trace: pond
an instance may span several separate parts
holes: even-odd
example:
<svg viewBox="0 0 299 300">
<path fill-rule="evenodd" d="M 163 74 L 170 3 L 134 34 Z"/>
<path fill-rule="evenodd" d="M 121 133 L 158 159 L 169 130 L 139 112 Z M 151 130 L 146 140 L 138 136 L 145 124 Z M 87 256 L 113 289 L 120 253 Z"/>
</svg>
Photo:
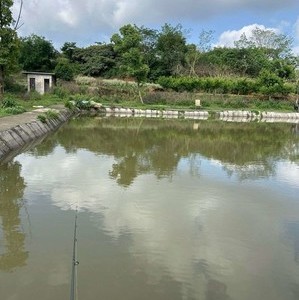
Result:
<svg viewBox="0 0 299 300">
<path fill-rule="evenodd" d="M 299 299 L 299 144 L 298 124 L 230 123 L 211 121 L 82 117 L 70 121 L 35 147 L 0 165 L 0 285 L 1 299 L 26 300 L 38 299 L 55 300 L 69 299 L 70 290 L 74 224 L 75 216 L 78 208 L 77 230 L 78 240 L 77 292 L 78 299 L 133 300 L 197 299 L 210 300 L 291 300 Z"/>
</svg>

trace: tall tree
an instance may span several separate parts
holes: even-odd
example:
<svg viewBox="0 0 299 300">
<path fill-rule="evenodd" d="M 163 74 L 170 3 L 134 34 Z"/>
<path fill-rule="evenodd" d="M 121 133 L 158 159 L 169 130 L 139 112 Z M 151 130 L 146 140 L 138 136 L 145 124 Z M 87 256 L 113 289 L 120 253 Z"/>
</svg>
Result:
<svg viewBox="0 0 299 300">
<path fill-rule="evenodd" d="M 136 80 L 140 101 L 143 103 L 140 87 L 142 82 L 146 81 L 149 70 L 149 66 L 145 62 L 145 56 L 143 51 L 142 36 L 140 29 L 134 25 L 134 26 L 129 24 L 124 26 L 120 28 L 120 34 L 114 34 L 111 39 L 115 51 L 120 57 L 119 63 L 119 67 L 122 73 L 127 76 L 132 77 Z"/>
<path fill-rule="evenodd" d="M 78 48 L 76 44 L 76 42 L 65 42 L 61 48 L 62 53 L 64 54 L 66 58 L 68 58 L 72 63 L 73 61 L 73 57 L 74 53 Z"/>
<path fill-rule="evenodd" d="M 159 63 L 161 70 L 161 74 L 166 76 L 174 74 L 178 74 L 181 67 L 185 62 L 185 55 L 188 50 L 186 43 L 186 39 L 183 31 L 181 23 L 174 27 L 169 24 L 165 24 L 162 28 L 162 30 L 159 34 L 157 45 L 157 54 L 160 59 Z"/>
<path fill-rule="evenodd" d="M 159 76 L 159 62 L 157 52 L 158 31 L 156 30 L 144 27 L 139 28 L 142 36 L 142 51 L 144 55 L 144 61 L 149 67 L 149 72 L 148 76 L 149 80 L 154 80 L 158 78 Z"/>
<path fill-rule="evenodd" d="M 112 44 L 104 44 L 99 43 L 99 44 L 89 46 L 85 48 L 77 48 L 79 47 L 74 48 L 73 53 L 70 53 L 71 49 L 65 47 L 63 53 L 69 57 L 71 62 L 75 63 L 79 68 L 81 72 L 85 75 L 92 76 L 108 76 L 113 74 L 115 63 L 115 53 Z"/>
<path fill-rule="evenodd" d="M 237 48 L 258 48 L 263 49 L 267 56 L 271 59 L 285 58 L 291 56 L 292 46 L 293 40 L 285 34 L 278 33 L 273 30 L 269 29 L 263 29 L 256 26 L 252 31 L 250 36 L 246 36 L 245 32 L 241 36 L 239 40 L 234 43 Z"/>
<path fill-rule="evenodd" d="M 55 68 L 56 60 L 58 53 L 53 46 L 51 41 L 46 40 L 44 37 L 35 35 L 34 34 L 27 37 L 21 38 L 20 45 L 20 57 L 19 61 L 23 68 L 28 71 L 51 71 Z"/>
<path fill-rule="evenodd" d="M 211 50 L 211 43 L 213 39 L 213 33 L 215 33 L 211 30 L 202 30 L 200 33 L 199 37 L 199 41 L 197 45 L 193 44 L 187 45 L 187 49 L 188 49 L 185 57 L 187 66 L 188 66 L 189 72 L 188 70 L 189 76 L 197 76 L 196 67 L 198 65 L 198 61 L 201 55 Z"/>
<path fill-rule="evenodd" d="M 18 40 L 16 31 L 16 27 L 13 27 L 14 21 L 12 14 L 12 10 L 13 2 L 12 0 L 0 0 L 0 96 L 2 96 L 4 92 L 4 81 L 5 77 L 13 68 L 17 64 L 18 48 Z"/>
</svg>

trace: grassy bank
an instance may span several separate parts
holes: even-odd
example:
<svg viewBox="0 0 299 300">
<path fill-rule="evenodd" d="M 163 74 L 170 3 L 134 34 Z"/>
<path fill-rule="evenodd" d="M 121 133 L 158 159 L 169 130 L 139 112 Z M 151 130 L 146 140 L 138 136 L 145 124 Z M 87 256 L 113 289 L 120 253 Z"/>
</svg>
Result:
<svg viewBox="0 0 299 300">
<path fill-rule="evenodd" d="M 293 111 L 293 106 L 296 96 L 295 94 L 282 98 L 270 98 L 259 94 L 251 95 L 214 94 L 189 92 L 178 92 L 167 90 L 156 84 L 145 84 L 141 88 L 144 103 L 141 103 L 138 94 L 137 87 L 133 82 L 118 80 L 105 80 L 88 77 L 78 77 L 74 82 L 59 82 L 57 86 L 49 93 L 44 95 L 40 95 L 36 93 L 28 93 L 21 89 L 16 92 L 7 93 L 1 102 L 0 109 L 0 117 L 7 115 L 16 114 L 31 110 L 38 106 L 48 107 L 58 104 L 64 104 L 71 100 L 91 100 L 107 106 L 158 109 L 180 109 L 184 110 L 189 109 L 196 109 L 195 104 L 196 98 L 201 100 L 202 109 L 210 111 L 233 110 L 233 109 L 242 110 L 277 111 L 283 111 L 288 112 Z"/>
</svg>

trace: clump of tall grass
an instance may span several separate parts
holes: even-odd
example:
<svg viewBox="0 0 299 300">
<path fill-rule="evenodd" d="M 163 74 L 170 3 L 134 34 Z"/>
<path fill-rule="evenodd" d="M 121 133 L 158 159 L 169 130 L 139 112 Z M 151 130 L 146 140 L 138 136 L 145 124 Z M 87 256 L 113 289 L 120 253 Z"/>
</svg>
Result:
<svg viewBox="0 0 299 300">
<path fill-rule="evenodd" d="M 3 114 L 8 115 L 14 115 L 23 113 L 27 110 L 25 108 L 17 104 L 18 103 L 14 100 L 15 99 L 7 98 L 3 100 L 0 107 L 2 111 Z"/>
<path fill-rule="evenodd" d="M 59 118 L 59 113 L 57 111 L 53 110 L 48 110 L 42 114 L 38 115 L 37 118 L 37 119 L 43 123 L 47 123 L 46 122 L 51 120 L 55 120 Z"/>
<path fill-rule="evenodd" d="M 96 78 L 87 76 L 77 76 L 75 79 L 75 83 L 79 85 L 91 85 L 89 86 L 96 84 L 97 81 Z"/>
</svg>

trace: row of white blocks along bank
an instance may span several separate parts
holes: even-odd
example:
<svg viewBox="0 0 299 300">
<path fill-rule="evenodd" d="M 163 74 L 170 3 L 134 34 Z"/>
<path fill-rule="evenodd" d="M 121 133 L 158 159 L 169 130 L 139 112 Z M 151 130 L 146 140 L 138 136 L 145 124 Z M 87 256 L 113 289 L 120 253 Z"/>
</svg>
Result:
<svg viewBox="0 0 299 300">
<path fill-rule="evenodd" d="M 299 113 L 293 112 L 295 113 L 285 113 L 269 112 L 262 112 L 261 114 L 261 118 L 277 118 L 281 119 L 285 118 L 290 119 L 299 119 Z"/>
<path fill-rule="evenodd" d="M 155 117 L 159 117 L 176 118 L 181 117 L 189 119 L 206 119 L 209 117 L 209 113 L 206 111 L 187 111 L 165 110 L 152 110 L 148 109 L 144 110 L 140 109 L 120 108 L 105 108 L 107 114 L 111 115 L 122 116 L 128 116 L 132 115 L 136 116 Z M 294 119 L 299 120 L 299 113 L 293 112 L 295 113 L 262 112 L 257 113 L 250 111 L 223 111 L 218 114 L 220 119 L 232 118 L 253 119 L 251 118 L 266 119 Z"/>
<path fill-rule="evenodd" d="M 257 118 L 264 119 L 271 118 L 271 119 L 275 118 L 284 119 L 299 119 L 299 113 L 293 112 L 295 113 L 288 113 L 268 112 L 262 112 L 258 114 L 254 112 L 248 111 L 224 111 L 219 113 L 219 117 L 222 118 L 235 118 L 233 117 L 240 118 Z"/>
<path fill-rule="evenodd" d="M 257 117 L 255 116 L 257 115 L 250 111 L 223 111 L 219 113 L 220 118 L 227 117 L 231 117 L 229 118 L 235 117 L 242 118 L 246 118 Z"/>
<path fill-rule="evenodd" d="M 139 109 L 119 108 L 105 108 L 106 112 L 106 113 L 120 115 L 120 114 L 127 115 L 148 116 L 178 116 L 193 117 L 204 116 L 208 117 L 209 113 L 206 111 L 189 111 L 181 112 L 174 110 L 161 110 L 163 111 L 157 110 L 151 110 L 149 109 L 145 110 Z"/>
</svg>

